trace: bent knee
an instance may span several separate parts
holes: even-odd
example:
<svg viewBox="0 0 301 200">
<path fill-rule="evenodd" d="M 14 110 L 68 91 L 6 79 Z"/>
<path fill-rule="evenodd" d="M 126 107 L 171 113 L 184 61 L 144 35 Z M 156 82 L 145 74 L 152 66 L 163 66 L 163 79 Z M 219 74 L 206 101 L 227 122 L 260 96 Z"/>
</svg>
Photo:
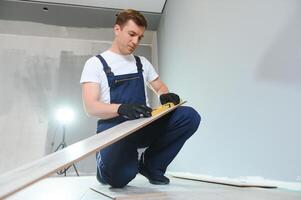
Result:
<svg viewBox="0 0 301 200">
<path fill-rule="evenodd" d="M 122 188 L 126 186 L 129 182 L 135 178 L 137 173 L 137 169 L 116 169 L 110 173 L 111 175 L 112 176 L 107 176 L 103 177 L 108 184 L 114 188 Z"/>
<path fill-rule="evenodd" d="M 194 108 L 186 106 L 179 107 L 182 109 L 183 118 L 184 117 L 186 118 L 189 119 L 189 122 L 190 120 L 192 124 L 193 123 L 197 125 L 199 125 L 201 120 L 201 116 L 199 114 Z"/>
<path fill-rule="evenodd" d="M 179 108 L 183 109 L 182 110 L 182 116 L 187 120 L 188 126 L 191 131 L 192 134 L 197 130 L 199 126 L 201 121 L 201 117 L 200 115 L 194 108 L 186 106 L 183 106 Z"/>
<path fill-rule="evenodd" d="M 134 173 L 128 174 L 130 173 L 122 174 L 117 174 L 113 176 L 111 183 L 108 183 L 114 188 L 122 188 L 124 187 L 131 181 L 135 178 L 137 173 L 136 172 Z"/>
</svg>

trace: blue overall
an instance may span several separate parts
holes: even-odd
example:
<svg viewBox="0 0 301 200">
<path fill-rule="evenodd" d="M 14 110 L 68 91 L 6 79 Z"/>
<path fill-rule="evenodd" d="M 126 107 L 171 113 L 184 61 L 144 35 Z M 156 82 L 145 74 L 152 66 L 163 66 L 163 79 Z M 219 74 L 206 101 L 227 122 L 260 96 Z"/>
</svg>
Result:
<svg viewBox="0 0 301 200">
<path fill-rule="evenodd" d="M 193 108 L 189 107 L 181 106 L 169 114 L 164 116 L 147 126 L 107 147 L 96 154 L 97 166 L 97 179 L 102 183 L 107 183 L 113 187 L 120 188 L 128 184 L 137 175 L 139 166 L 138 159 L 138 148 L 147 148 L 144 153 L 144 165 L 153 176 L 163 176 L 167 167 L 175 157 L 182 147 L 187 139 L 197 130 L 200 122 L 200 116 Z M 128 74 L 115 76 L 111 69 L 103 57 L 98 54 L 98 57 L 102 64 L 107 77 L 108 82 L 110 89 L 110 103 L 123 104 L 146 104 L 145 88 L 143 74 L 143 67 L 139 57 L 135 56 L 137 69 L 137 73 Z M 99 120 L 97 126 L 97 133 L 101 134 L 101 132 L 121 123 L 127 120 L 119 116 L 114 118 L 105 120 Z"/>
</svg>

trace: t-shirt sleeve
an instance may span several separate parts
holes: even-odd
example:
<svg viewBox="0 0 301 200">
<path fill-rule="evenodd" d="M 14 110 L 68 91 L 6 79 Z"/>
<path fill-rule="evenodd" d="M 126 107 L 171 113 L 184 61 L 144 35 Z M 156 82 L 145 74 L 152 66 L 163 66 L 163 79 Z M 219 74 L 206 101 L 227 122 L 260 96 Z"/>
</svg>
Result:
<svg viewBox="0 0 301 200">
<path fill-rule="evenodd" d="M 93 58 L 88 59 L 85 64 L 81 75 L 80 83 L 91 82 L 100 83 L 101 81 L 101 68 L 102 66 L 100 62 L 96 57 L 91 57 Z"/>
<path fill-rule="evenodd" d="M 158 74 L 151 63 L 144 57 L 141 56 L 141 61 L 143 65 L 143 69 L 145 70 L 145 74 L 146 80 L 147 82 L 151 82 L 157 78 L 158 78 L 159 75 Z"/>
</svg>

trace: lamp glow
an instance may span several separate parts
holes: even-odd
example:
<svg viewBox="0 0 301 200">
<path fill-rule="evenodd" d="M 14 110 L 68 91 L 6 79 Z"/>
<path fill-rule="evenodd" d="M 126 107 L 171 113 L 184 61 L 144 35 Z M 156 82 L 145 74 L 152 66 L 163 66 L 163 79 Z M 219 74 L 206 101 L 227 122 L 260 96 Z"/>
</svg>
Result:
<svg viewBox="0 0 301 200">
<path fill-rule="evenodd" d="M 63 107 L 59 109 L 58 109 L 56 113 L 56 118 L 60 123 L 65 124 L 72 122 L 74 118 L 74 112 L 71 108 L 67 107 Z"/>
</svg>

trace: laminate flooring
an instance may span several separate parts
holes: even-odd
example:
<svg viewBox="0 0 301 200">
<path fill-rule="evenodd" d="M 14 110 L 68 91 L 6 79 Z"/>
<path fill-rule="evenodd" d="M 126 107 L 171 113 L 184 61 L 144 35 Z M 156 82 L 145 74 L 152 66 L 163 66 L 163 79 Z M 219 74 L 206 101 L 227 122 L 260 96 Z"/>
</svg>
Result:
<svg viewBox="0 0 301 200">
<path fill-rule="evenodd" d="M 244 188 L 222 185 L 189 180 L 174 178 L 170 178 L 172 182 L 168 185 L 162 186 L 151 185 L 142 175 L 137 175 L 135 179 L 129 183 L 129 185 L 122 189 L 115 189 L 111 188 L 107 185 L 103 185 L 99 184 L 94 176 L 66 177 L 51 177 L 43 180 L 7 198 L 7 200 L 91 200 L 109 200 L 113 199 L 118 200 L 184 200 L 251 200 L 266 200 L 264 199 L 273 200 L 301 200 L 301 192 L 292 191 L 280 189 Z"/>
</svg>

